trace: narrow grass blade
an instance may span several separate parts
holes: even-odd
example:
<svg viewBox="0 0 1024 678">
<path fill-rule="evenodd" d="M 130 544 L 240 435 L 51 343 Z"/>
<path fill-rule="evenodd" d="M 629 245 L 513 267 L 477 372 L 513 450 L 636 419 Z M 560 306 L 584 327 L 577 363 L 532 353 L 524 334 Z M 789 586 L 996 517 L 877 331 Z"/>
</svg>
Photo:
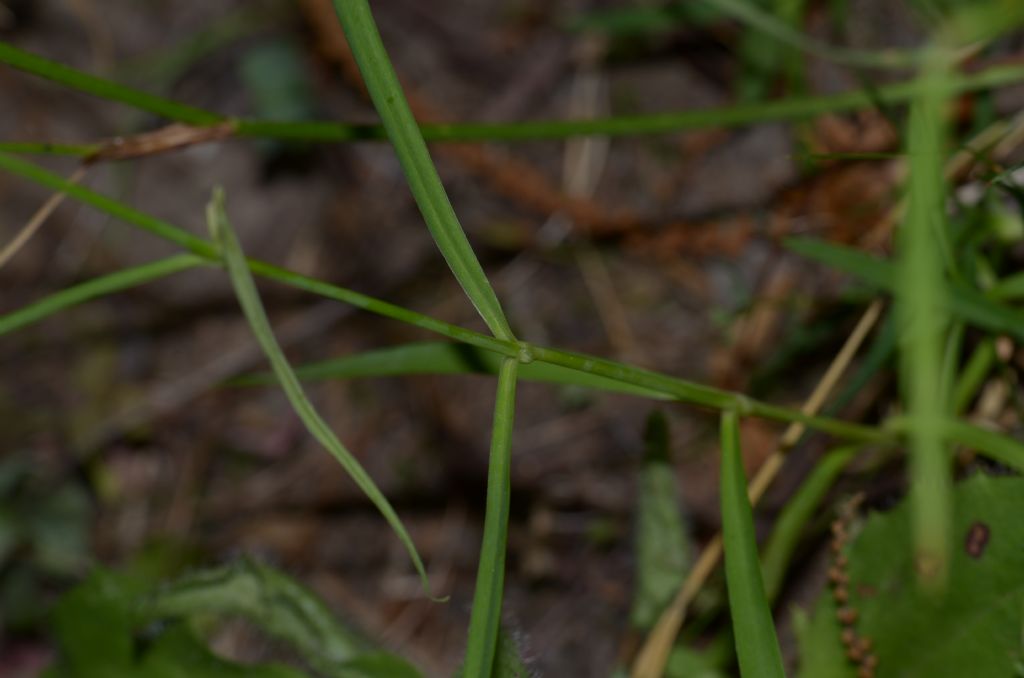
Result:
<svg viewBox="0 0 1024 678">
<path fill-rule="evenodd" d="M 867 51 L 833 46 L 807 36 L 762 9 L 755 3 L 748 0 L 701 0 L 706 4 L 757 31 L 782 43 L 821 58 L 845 65 L 883 69 L 903 69 L 914 66 L 921 58 L 915 53 L 892 50 Z"/>
<path fill-rule="evenodd" d="M 896 264 L 850 247 L 841 246 L 810 238 L 792 238 L 785 241 L 786 248 L 803 256 L 854 276 L 876 288 L 896 293 L 900 286 L 899 272 Z M 1024 313 L 985 295 L 974 289 L 956 283 L 948 285 L 944 305 L 950 314 L 978 327 L 998 333 L 1006 333 L 1024 342 Z"/>
<path fill-rule="evenodd" d="M 958 420 L 948 420 L 942 424 L 947 440 L 972 448 L 983 455 L 1015 470 L 1019 473 L 1024 474 L 1024 447 L 1018 442 L 1004 435 Z"/>
<path fill-rule="evenodd" d="M 721 507 L 725 568 L 731 617 L 741 675 L 745 678 L 785 678 L 782 660 L 771 612 L 765 592 L 754 529 L 752 511 L 748 496 L 739 436 L 739 415 L 733 411 L 724 411 L 721 416 Z"/>
<path fill-rule="evenodd" d="M 681 513 L 675 472 L 671 463 L 668 425 L 663 413 L 655 411 L 647 419 L 644 436 L 646 449 L 640 474 L 637 501 L 636 550 L 635 582 L 630 621 L 631 627 L 642 630 L 649 630 L 672 600 L 683 581 L 691 561 L 690 549 L 687 542 L 687 533 Z"/>
<path fill-rule="evenodd" d="M 469 345 L 446 342 L 417 342 L 394 347 L 379 349 L 296 367 L 296 374 L 302 381 L 415 375 L 498 374 L 502 355 Z M 535 361 L 519 367 L 519 379 L 616 392 L 667 401 L 671 397 L 661 392 L 550 364 Z M 228 383 L 241 386 L 277 383 L 272 373 L 242 376 Z"/>
<path fill-rule="evenodd" d="M 869 91 L 861 89 L 825 96 L 789 97 L 779 100 L 707 109 L 581 120 L 545 120 L 504 123 L 447 123 L 421 125 L 424 138 L 429 141 L 514 141 L 569 138 L 576 136 L 624 136 L 662 134 L 693 129 L 738 127 L 769 122 L 801 120 L 829 113 L 905 103 L 917 95 L 922 85 L 921 78 L 880 86 Z M 187 105 L 97 77 L 24 51 L 0 40 L 0 62 L 94 96 L 124 103 L 181 122 L 197 125 L 219 124 L 229 120 L 226 116 Z M 284 122 L 248 119 L 231 119 L 239 136 L 322 142 L 343 142 L 386 139 L 387 135 L 381 126 L 324 121 L 302 122 Z M 947 96 L 1002 87 L 1024 80 L 1024 65 L 998 65 L 973 74 L 952 74 L 940 84 Z M 93 145 L 51 144 L 44 142 L 0 142 L 0 151 L 86 155 L 95 150 Z"/>
<path fill-rule="evenodd" d="M 19 49 L 8 43 L 0 41 L 0 62 L 65 86 L 108 100 L 120 102 L 142 110 L 175 120 L 195 125 L 204 125 L 225 121 L 224 117 L 217 114 L 124 86 L 109 80 L 97 77 Z"/>
<path fill-rule="evenodd" d="M 492 435 L 484 530 L 470 622 L 465 663 L 465 676 L 491 676 L 499 640 L 510 501 L 511 442 L 515 405 L 515 397 L 518 362 L 512 358 L 504 358 L 499 371 Z"/>
<path fill-rule="evenodd" d="M 946 134 L 944 119 L 945 98 L 938 87 L 946 72 L 941 55 L 935 54 L 924 71 L 932 87 L 926 87 L 912 105 L 908 128 L 909 175 L 907 216 L 899 231 L 895 310 L 904 330 L 900 339 L 900 367 L 901 389 L 906 404 L 910 453 L 910 498 L 916 566 L 921 584 L 932 590 L 942 590 L 947 579 L 951 545 L 952 489 L 950 459 L 945 447 L 941 425 L 949 401 L 942 389 L 941 369 L 945 339 L 948 325 L 945 275 L 940 247 L 946 237 L 945 190 L 942 172 L 945 158 Z"/>
<path fill-rule="evenodd" d="M 495 337 L 512 341 L 514 337 L 499 302 L 471 247 L 450 203 L 383 45 L 366 0 L 335 0 L 334 5 L 371 97 L 397 154 L 414 197 L 437 245 L 457 279 Z"/>
<path fill-rule="evenodd" d="M 192 254 L 180 254 L 92 279 L 59 291 L 29 305 L 0 316 L 0 336 L 37 322 L 60 311 L 87 301 L 134 287 L 189 269 L 209 263 L 205 260 Z"/>
<path fill-rule="evenodd" d="M 781 589 L 786 572 L 805 526 L 814 515 L 819 505 L 840 474 L 859 451 L 859 447 L 843 447 L 828 453 L 817 464 L 798 490 L 787 502 L 763 550 L 762 563 L 766 594 L 769 601 L 774 601 Z"/>
<path fill-rule="evenodd" d="M 986 337 L 979 343 L 962 369 L 953 390 L 952 402 L 954 415 L 961 415 L 974 398 L 996 362 L 997 356 L 995 342 L 992 338 Z"/>
<path fill-rule="evenodd" d="M 70 144 L 47 142 L 31 142 L 27 141 L 19 142 L 7 141 L 9 142 L 0 142 L 0 152 L 28 154 L 53 155 L 76 157 L 83 157 L 91 155 L 103 145 L 98 143 L 88 144 Z"/>
<path fill-rule="evenodd" d="M 785 422 L 798 421 L 812 428 L 854 441 L 880 441 L 891 439 L 893 432 L 825 417 L 807 416 L 798 411 L 757 401 L 742 395 L 592 356 L 498 339 L 433 318 L 339 286 L 317 280 L 262 261 L 247 259 L 251 273 L 315 294 L 347 303 L 364 310 L 427 330 L 454 340 L 507 356 L 518 357 L 523 364 L 535 360 L 662 393 L 677 400 L 718 410 L 732 408 L 747 414 Z M 220 261 L 218 250 L 209 243 L 171 224 L 136 210 L 120 202 L 70 182 L 33 164 L 0 152 L 0 169 L 4 169 L 81 201 L 137 227 L 177 244 L 208 260 Z"/>
<path fill-rule="evenodd" d="M 425 591 L 429 591 L 429 581 L 421 559 L 408 533 L 389 502 L 380 491 L 358 461 L 344 446 L 309 401 L 275 338 L 259 297 L 249 268 L 240 246 L 230 226 L 225 212 L 223 190 L 217 189 L 207 209 L 207 219 L 211 234 L 221 248 L 223 259 L 242 309 L 255 337 L 266 355 L 292 407 L 310 432 L 339 463 L 385 518 L 407 550 L 412 561 L 421 578 Z"/>
</svg>

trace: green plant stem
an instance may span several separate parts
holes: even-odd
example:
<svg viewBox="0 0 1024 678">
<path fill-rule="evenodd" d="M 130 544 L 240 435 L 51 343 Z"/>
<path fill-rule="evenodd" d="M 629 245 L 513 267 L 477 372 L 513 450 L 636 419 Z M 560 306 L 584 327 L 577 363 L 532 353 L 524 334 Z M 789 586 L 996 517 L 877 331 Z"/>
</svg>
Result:
<svg viewBox="0 0 1024 678">
<path fill-rule="evenodd" d="M 763 582 L 753 524 L 752 511 L 747 492 L 747 485 L 740 446 L 739 417 L 736 412 L 727 410 L 721 414 L 721 506 L 725 569 L 731 618 L 741 675 L 745 678 L 785 678 L 779 646 Z"/>
<path fill-rule="evenodd" d="M 797 411 L 753 400 L 743 395 L 720 390 L 673 377 L 587 355 L 505 341 L 451 324 L 339 286 L 317 280 L 259 260 L 247 259 L 248 268 L 255 274 L 401 322 L 504 356 L 534 359 L 605 377 L 662 393 L 677 400 L 716 409 L 731 407 L 751 415 L 788 422 L 797 421 L 816 429 L 853 441 L 892 441 L 904 431 L 898 426 L 874 427 L 859 425 L 825 417 L 808 417 Z M 180 245 L 206 260 L 220 263 L 220 252 L 210 243 L 164 221 L 143 213 L 115 200 L 68 181 L 64 178 L 11 155 L 0 153 L 0 168 L 76 199 L 134 226 Z M 1014 451 L 1024 457 L 1024 445 L 997 433 L 978 438 L 998 446 L 1003 451 Z M 969 429 L 978 429 L 965 423 Z"/>
<path fill-rule="evenodd" d="M 952 483 L 950 462 L 940 424 L 945 419 L 949 403 L 942 377 L 943 349 L 949 330 L 948 306 L 942 248 L 946 230 L 945 210 L 945 191 L 942 170 L 946 147 L 946 132 L 944 120 L 946 99 L 938 87 L 948 72 L 944 57 L 937 52 L 930 57 L 923 73 L 928 84 L 913 103 L 908 128 L 909 177 L 907 215 L 899 234 L 895 292 L 897 316 L 905 327 L 900 344 L 901 389 L 906 403 L 910 452 L 910 499 L 916 563 L 920 584 L 934 591 L 942 591 L 947 580 L 951 545 L 952 505 Z"/>
<path fill-rule="evenodd" d="M 57 312 L 83 302 L 134 287 L 186 270 L 204 265 L 209 265 L 209 261 L 192 254 L 177 254 L 170 257 L 101 276 L 61 290 L 33 303 L 9 313 L 0 316 L 0 336 L 34 323 Z"/>
<path fill-rule="evenodd" d="M 422 135 L 428 141 L 515 141 L 568 138 L 578 136 L 627 136 L 668 133 L 692 129 L 737 127 L 768 122 L 799 120 L 830 113 L 906 103 L 918 94 L 922 86 L 921 78 L 880 86 L 870 91 L 859 89 L 833 95 L 800 97 L 717 108 L 644 115 L 631 115 L 584 120 L 544 120 L 507 123 L 458 123 L 421 125 Z M 326 122 L 286 122 L 232 118 L 151 94 L 97 77 L 19 49 L 0 40 L 0 62 L 29 73 L 98 97 L 119 102 L 177 121 L 202 126 L 234 121 L 238 136 L 322 142 L 342 142 L 386 139 L 383 126 Z M 951 74 L 939 84 L 944 94 L 949 97 L 968 92 L 1002 87 L 1024 80 L 1024 65 L 998 65 L 973 74 Z M 74 150 L 76 145 L 17 142 L 6 142 L 20 145 L 23 152 L 42 153 Z M 96 149 L 77 146 L 84 156 Z M 16 150 L 16 146 L 0 144 L 0 150 Z"/>
<path fill-rule="evenodd" d="M 500 627 L 511 490 L 510 472 L 511 462 L 511 443 L 515 406 L 515 398 L 518 361 L 514 358 L 504 358 L 499 371 L 488 474 L 487 496 L 484 529 L 468 635 L 464 676 L 483 677 L 491 675 Z"/>
<path fill-rule="evenodd" d="M 335 0 L 334 5 L 371 98 L 397 154 L 412 193 L 435 242 L 461 286 L 495 337 L 506 340 L 515 339 L 499 302 L 459 222 L 439 177 L 382 42 L 368 4 L 365 0 Z"/>
</svg>

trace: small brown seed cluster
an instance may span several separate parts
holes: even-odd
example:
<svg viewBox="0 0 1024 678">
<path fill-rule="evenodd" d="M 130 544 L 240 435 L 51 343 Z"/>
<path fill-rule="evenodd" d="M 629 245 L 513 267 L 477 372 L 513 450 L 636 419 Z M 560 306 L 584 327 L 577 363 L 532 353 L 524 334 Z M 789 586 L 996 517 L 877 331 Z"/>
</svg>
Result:
<svg viewBox="0 0 1024 678">
<path fill-rule="evenodd" d="M 850 538 L 850 526 L 864 495 L 858 494 L 843 504 L 840 508 L 838 518 L 831 523 L 832 539 L 830 545 L 832 556 L 832 564 L 827 573 L 833 597 L 837 607 L 837 618 L 842 628 L 840 638 L 846 650 L 846 655 L 850 662 L 858 667 L 858 678 L 875 678 L 879 659 L 872 651 L 873 647 L 871 639 L 858 635 L 855 625 L 859 615 L 857 610 L 851 605 L 849 584 L 848 559 L 844 550 Z"/>
</svg>

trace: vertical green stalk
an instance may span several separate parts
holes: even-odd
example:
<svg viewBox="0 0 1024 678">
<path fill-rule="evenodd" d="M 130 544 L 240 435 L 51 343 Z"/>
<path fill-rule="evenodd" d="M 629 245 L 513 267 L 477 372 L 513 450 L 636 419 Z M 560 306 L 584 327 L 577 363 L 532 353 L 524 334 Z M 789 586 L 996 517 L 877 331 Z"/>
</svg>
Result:
<svg viewBox="0 0 1024 678">
<path fill-rule="evenodd" d="M 752 510 L 747 491 L 747 485 L 740 446 L 739 417 L 735 411 L 724 411 L 721 416 L 721 510 L 726 579 L 734 634 L 741 675 L 745 678 L 785 678 L 782 660 L 771 612 L 765 591 L 753 523 Z"/>
<path fill-rule="evenodd" d="M 460 284 L 494 335 L 499 339 L 510 340 L 514 338 L 499 302 L 474 253 L 449 201 L 382 42 L 366 0 L 334 0 L 334 5 L 373 102 L 397 154 L 413 195 L 435 241 Z"/>
<path fill-rule="evenodd" d="M 510 500 L 511 439 L 514 416 L 516 383 L 518 363 L 516 359 L 505 357 L 499 370 L 490 455 L 485 523 L 469 629 L 464 674 L 468 678 L 490 675 L 498 642 L 502 601 Z"/>
<path fill-rule="evenodd" d="M 922 77 L 924 85 L 912 104 L 908 129 L 909 178 L 907 215 L 898 235 L 899 257 L 896 292 L 896 309 L 905 330 L 901 341 L 900 372 L 903 393 L 908 412 L 911 482 L 910 493 L 916 567 L 922 584 L 931 589 L 941 589 L 948 574 L 952 512 L 950 461 L 943 439 L 943 423 L 948 399 L 943 393 L 942 367 L 945 338 L 948 328 L 948 303 L 941 249 L 946 234 L 944 181 L 942 174 L 946 148 L 945 97 L 941 84 L 948 75 L 947 56 L 936 47 L 929 53 Z"/>
</svg>

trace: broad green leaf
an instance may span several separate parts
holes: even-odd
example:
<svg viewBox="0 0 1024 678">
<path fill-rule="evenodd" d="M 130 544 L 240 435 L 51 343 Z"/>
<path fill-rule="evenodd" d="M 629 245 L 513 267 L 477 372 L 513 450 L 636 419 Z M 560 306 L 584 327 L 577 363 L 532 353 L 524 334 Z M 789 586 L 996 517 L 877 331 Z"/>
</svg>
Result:
<svg viewBox="0 0 1024 678">
<path fill-rule="evenodd" d="M 483 539 L 481 547 L 467 642 L 465 672 L 467 676 L 493 676 L 493 668 L 498 651 L 503 594 L 511 486 L 511 449 L 518 362 L 512 358 L 504 358 L 499 371 L 492 433 Z"/>
<path fill-rule="evenodd" d="M 425 568 L 410 536 L 388 500 L 380 491 L 360 463 L 344 446 L 312 405 L 279 346 L 262 305 L 246 260 L 225 214 L 223 190 L 217 189 L 207 209 L 207 220 L 212 235 L 221 247 L 224 262 L 244 314 L 257 340 L 269 361 L 291 405 L 310 433 L 338 462 L 384 517 L 406 549 L 422 581 L 425 591 L 429 591 L 429 582 Z"/>
<path fill-rule="evenodd" d="M 353 659 L 368 648 L 350 631 L 341 626 L 318 598 L 299 583 L 274 569 L 251 560 L 243 560 L 226 566 L 194 572 L 163 586 L 140 603 L 136 613 L 141 621 L 174 618 L 186 618 L 196 615 L 243 616 L 269 634 L 290 644 L 314 667 L 324 672 Z"/>
<path fill-rule="evenodd" d="M 192 630 L 182 624 L 175 624 L 164 630 L 147 648 L 141 659 L 131 671 L 123 674 L 124 678 L 222 678 L 310 678 L 307 674 L 292 667 L 277 663 L 257 664 L 242 664 L 226 660 L 213 653 Z"/>
<path fill-rule="evenodd" d="M 690 565 L 691 555 L 687 540 L 687 531 L 681 515 L 676 476 L 670 460 L 669 430 L 664 415 L 654 411 L 647 420 L 644 436 L 646 449 L 639 479 L 636 534 L 636 557 L 635 588 L 630 616 L 630 624 L 637 629 L 649 630 L 680 588 Z"/>
<path fill-rule="evenodd" d="M 374 350 L 296 367 L 296 375 L 304 381 L 431 374 L 498 374 L 502 356 L 470 345 L 446 342 L 417 342 L 394 347 Z M 519 379 L 604 390 L 664 400 L 671 397 L 657 391 L 563 367 L 535 361 L 519 366 Z M 235 385 L 249 385 L 274 383 L 273 375 L 263 374 L 239 377 L 228 383 Z"/>
<path fill-rule="evenodd" d="M 765 592 L 753 523 L 752 511 L 748 496 L 739 436 L 739 417 L 735 412 L 727 411 L 721 415 L 721 506 L 725 569 L 732 626 L 741 674 L 745 678 L 761 678 L 784 677 L 781 655 L 770 608 Z"/>
<path fill-rule="evenodd" d="M 127 676 L 133 662 L 133 633 L 131 606 L 132 596 L 136 593 L 111 573 L 98 569 L 82 584 L 63 596 L 54 611 L 52 626 L 57 639 L 64 672 L 60 675 L 70 675 L 76 678 L 101 678 L 105 676 Z"/>
<path fill-rule="evenodd" d="M 515 340 L 498 300 L 456 216 L 441 182 L 382 42 L 366 0 L 335 0 L 334 5 L 370 95 L 398 157 L 413 195 L 435 242 L 465 292 L 496 338 L 507 340 Z"/>
<path fill-rule="evenodd" d="M 871 640 L 879 661 L 878 675 L 908 678 L 993 678 L 1018 675 L 1022 656 L 1021 630 L 1024 623 L 1024 523 L 1020 518 L 1024 505 L 1024 479 L 977 474 L 955 487 L 953 525 L 955 548 L 950 562 L 949 583 L 944 594 L 936 597 L 918 590 L 913 557 L 906 545 L 911 540 L 910 511 L 906 501 L 890 513 L 872 513 L 848 550 L 851 606 L 858 611 L 856 633 Z M 843 655 L 832 594 L 823 592 L 801 643 L 802 675 L 811 678 L 857 675 Z"/>
</svg>

